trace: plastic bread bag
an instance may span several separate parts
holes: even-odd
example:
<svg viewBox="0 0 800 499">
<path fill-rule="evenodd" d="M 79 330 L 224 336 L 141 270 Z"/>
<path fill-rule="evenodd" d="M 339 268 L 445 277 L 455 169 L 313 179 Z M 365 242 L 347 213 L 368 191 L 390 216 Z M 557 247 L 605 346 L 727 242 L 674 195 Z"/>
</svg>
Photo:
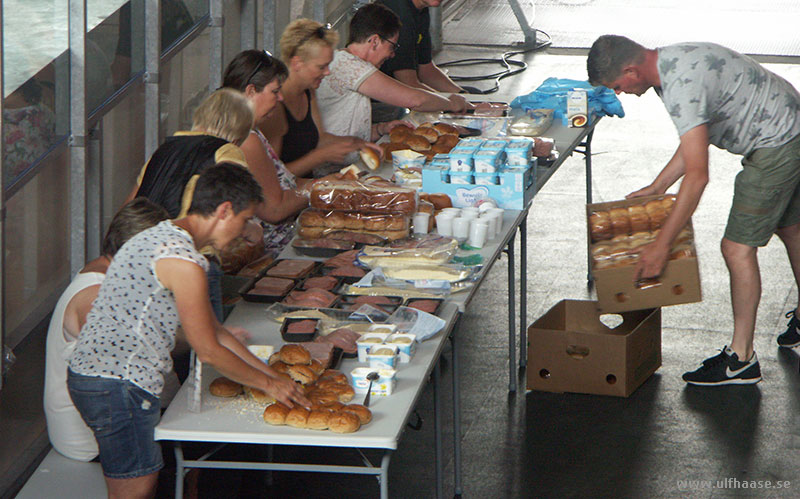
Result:
<svg viewBox="0 0 800 499">
<path fill-rule="evenodd" d="M 435 335 L 444 328 L 446 321 L 434 315 L 409 307 L 401 306 L 388 318 L 386 322 L 397 326 L 397 331 L 416 335 L 416 341 L 421 342 Z"/>
<path fill-rule="evenodd" d="M 365 246 L 357 257 L 358 263 L 369 268 L 384 267 L 442 265 L 452 260 L 458 249 L 458 242 L 453 238 L 436 234 L 424 234 L 411 237 L 406 239 L 395 241 L 384 247 L 372 246 Z"/>
<path fill-rule="evenodd" d="M 551 126 L 553 119 L 553 109 L 529 109 L 523 114 L 511 120 L 507 129 L 509 135 L 528 136 L 539 136 L 545 133 Z"/>
<path fill-rule="evenodd" d="M 397 186 L 382 179 L 368 178 L 363 180 L 321 180 L 314 183 L 310 193 L 310 203 L 311 207 L 322 210 L 350 211 L 371 212 L 375 213 L 396 212 L 411 215 L 417 211 L 418 194 L 415 189 Z"/>
<path fill-rule="evenodd" d="M 338 309 L 311 309 L 289 306 L 279 302 L 272 304 L 265 309 L 265 314 L 266 318 L 282 324 L 285 319 L 294 318 L 315 319 L 333 321 L 343 321 L 347 320 L 351 313 L 350 311 Z"/>
<path fill-rule="evenodd" d="M 401 212 L 367 213 L 332 210 L 325 210 L 309 208 L 300 213 L 297 220 L 298 227 L 298 235 L 307 239 L 315 239 L 326 236 L 335 231 L 345 231 L 370 234 L 380 238 L 375 244 L 380 244 L 386 240 L 394 240 L 407 237 L 410 226 L 410 216 Z M 356 242 L 369 242 L 365 240 Z"/>
</svg>

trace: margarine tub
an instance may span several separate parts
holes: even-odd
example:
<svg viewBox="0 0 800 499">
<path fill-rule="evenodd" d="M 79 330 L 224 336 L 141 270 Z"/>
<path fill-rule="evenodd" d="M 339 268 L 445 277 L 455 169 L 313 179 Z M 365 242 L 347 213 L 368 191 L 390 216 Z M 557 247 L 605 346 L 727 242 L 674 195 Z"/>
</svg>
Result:
<svg viewBox="0 0 800 499">
<path fill-rule="evenodd" d="M 392 369 L 374 369 L 367 367 L 358 367 L 351 371 L 352 384 L 355 391 L 365 394 L 369 387 L 370 382 L 367 378 L 367 375 L 372 372 L 378 372 L 379 378 L 372 383 L 372 387 L 370 391 L 372 395 L 388 396 L 392 394 L 395 388 L 396 382 L 396 370 Z"/>
<path fill-rule="evenodd" d="M 451 170 L 450 173 L 450 184 L 458 184 L 469 185 L 474 183 L 474 177 L 471 171 L 463 172 Z"/>
<path fill-rule="evenodd" d="M 397 332 L 397 325 L 393 324 L 371 324 L 368 331 L 371 333 L 384 334 L 391 334 Z"/>
<path fill-rule="evenodd" d="M 478 185 L 499 185 L 498 174 L 494 172 L 477 172 L 474 174 L 475 184 Z"/>
<path fill-rule="evenodd" d="M 399 347 L 395 344 L 387 344 L 376 344 L 369 347 L 367 351 L 367 357 L 370 368 L 377 369 L 395 369 L 398 362 L 398 355 Z"/>
<path fill-rule="evenodd" d="M 508 142 L 505 150 L 506 154 L 506 164 L 510 166 L 527 166 L 530 162 L 532 155 L 532 146 L 533 142 L 529 140 L 524 140 L 516 139 Z"/>
<path fill-rule="evenodd" d="M 481 173 L 496 172 L 500 165 L 504 154 L 501 149 L 481 149 L 475 153 L 473 157 L 474 165 L 474 169 L 476 173 Z"/>
<path fill-rule="evenodd" d="M 274 347 L 271 345 L 248 345 L 248 350 L 254 355 L 264 362 L 268 363 L 270 357 L 274 351 Z"/>
<path fill-rule="evenodd" d="M 486 141 L 481 145 L 481 149 L 486 149 L 501 150 L 506 147 L 507 141 L 495 139 L 491 139 Z"/>
<path fill-rule="evenodd" d="M 358 361 L 362 363 L 368 362 L 368 351 L 370 347 L 383 343 L 390 333 L 366 332 L 356 342 L 357 347 Z"/>
<path fill-rule="evenodd" d="M 414 167 L 422 167 L 426 159 L 425 155 L 416 152 L 410 149 L 406 150 L 392 151 L 392 160 L 394 168 L 402 169 Z"/>
<path fill-rule="evenodd" d="M 416 350 L 416 335 L 405 333 L 397 333 L 388 337 L 384 342 L 388 345 L 397 345 L 398 349 L 398 358 L 400 363 L 409 363 L 411 359 L 414 355 Z"/>
<path fill-rule="evenodd" d="M 461 148 L 456 147 L 449 152 L 449 159 L 451 178 L 454 173 L 465 172 L 472 172 L 474 164 L 474 159 L 473 155 L 476 150 L 475 149 Z"/>
</svg>

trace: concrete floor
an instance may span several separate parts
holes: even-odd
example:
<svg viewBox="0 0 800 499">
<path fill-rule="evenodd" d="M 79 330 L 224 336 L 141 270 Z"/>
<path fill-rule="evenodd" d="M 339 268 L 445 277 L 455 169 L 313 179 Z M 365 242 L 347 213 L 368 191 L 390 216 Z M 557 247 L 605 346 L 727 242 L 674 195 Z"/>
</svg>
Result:
<svg viewBox="0 0 800 499">
<path fill-rule="evenodd" d="M 800 397 L 797 353 L 777 349 L 775 338 L 788 322 L 782 315 L 797 302 L 797 293 L 782 243 L 776 238 L 759 251 L 763 291 L 757 324 L 756 345 L 764 380 L 757 385 L 708 388 L 688 387 L 679 377 L 729 342 L 732 330 L 727 271 L 718 249 L 730 205 L 733 178 L 740 168 L 738 157 L 711 148 L 711 181 L 693 218 L 704 298 L 701 303 L 663 308 L 662 367 L 629 398 L 535 392 L 508 394 L 506 313 L 505 260 L 498 262 L 461 321 L 457 334 L 461 344 L 463 497 L 486 498 L 560 497 L 800 497 L 800 483 L 795 483 L 800 445 Z M 563 298 L 592 299 L 586 285 L 584 165 L 581 156 L 569 158 L 535 199 L 528 220 L 528 324 Z M 621 96 L 627 117 L 603 119 L 594 136 L 594 202 L 615 200 L 650 182 L 674 151 L 678 138 L 660 100 L 651 92 L 641 97 Z M 391 497 L 434 497 L 432 389 L 430 385 L 417 408 L 425 423 L 420 431 L 407 430 L 390 465 Z M 241 497 L 297 495 L 308 497 L 375 497 L 379 488 L 374 478 L 277 473 L 264 493 L 262 477 L 248 474 L 244 480 Z M 585 57 L 538 53 L 526 56 L 531 67 L 523 74 L 503 81 L 504 92 L 528 93 L 548 76 L 585 79 Z M 453 496 L 452 423 L 449 401 L 445 405 L 445 496 Z M 278 449 L 275 456 L 313 456 L 319 460 L 342 452 L 319 449 Z M 800 65 L 770 65 L 772 69 L 800 87 Z M 443 401 L 451 397 L 451 364 L 448 352 L 443 359 Z M 495 53 L 484 51 L 457 51 L 449 48 L 436 59 L 440 61 Z M 205 495 L 213 497 L 212 487 L 204 486 Z M 218 497 L 231 494 L 228 487 Z"/>
</svg>

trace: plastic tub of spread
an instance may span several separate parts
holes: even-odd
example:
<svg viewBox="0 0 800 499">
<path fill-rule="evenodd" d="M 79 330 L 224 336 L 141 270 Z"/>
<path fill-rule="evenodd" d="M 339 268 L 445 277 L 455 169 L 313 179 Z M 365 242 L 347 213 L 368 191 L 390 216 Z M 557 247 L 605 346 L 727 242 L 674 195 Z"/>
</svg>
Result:
<svg viewBox="0 0 800 499">
<path fill-rule="evenodd" d="M 458 172 L 451 170 L 450 175 L 450 184 L 458 184 L 469 185 L 474 183 L 474 177 L 471 171 L 469 172 Z"/>
<path fill-rule="evenodd" d="M 398 359 L 400 363 L 409 363 L 411 359 L 414 355 L 416 350 L 416 337 L 414 334 L 404 333 L 397 333 L 388 337 L 386 340 L 386 345 L 396 345 L 398 348 Z"/>
<path fill-rule="evenodd" d="M 481 145 L 481 149 L 486 149 L 501 150 L 506 147 L 507 141 L 503 140 L 495 139 L 489 139 Z"/>
<path fill-rule="evenodd" d="M 473 182 L 477 185 L 499 185 L 498 174 L 494 172 L 475 172 L 474 177 L 475 181 Z"/>
<path fill-rule="evenodd" d="M 526 166 L 530 164 L 532 156 L 533 141 L 529 140 L 524 140 L 516 139 L 508 142 L 505 150 L 506 154 L 506 164 L 510 166 Z"/>
<path fill-rule="evenodd" d="M 358 361 L 362 363 L 368 362 L 368 351 L 370 347 L 380 344 L 382 344 L 389 335 L 389 333 L 373 333 L 371 332 L 363 334 L 356 342 L 357 348 Z"/>
<path fill-rule="evenodd" d="M 391 151 L 393 168 L 402 169 L 417 167 L 422 167 L 426 160 L 426 156 L 409 149 L 405 150 Z"/>
<path fill-rule="evenodd" d="M 367 358 L 370 368 L 377 369 L 395 369 L 398 362 L 398 356 L 399 346 L 396 344 L 374 344 L 367 350 Z"/>
<path fill-rule="evenodd" d="M 497 171 L 502 161 L 503 151 L 496 149 L 481 149 L 475 153 L 473 157 L 475 173 L 495 172 Z"/>
<path fill-rule="evenodd" d="M 370 382 L 367 378 L 367 375 L 372 372 L 378 372 L 379 378 L 372 383 L 372 387 L 370 391 L 373 396 L 388 396 L 392 394 L 396 385 L 396 370 L 392 369 L 374 369 L 367 367 L 358 367 L 351 371 L 352 386 L 357 393 L 365 394 L 369 388 Z"/>
<path fill-rule="evenodd" d="M 469 172 L 473 170 L 474 164 L 473 149 L 459 148 L 453 148 L 449 154 L 449 162 L 451 175 L 457 172 Z"/>
<path fill-rule="evenodd" d="M 247 347 L 250 352 L 265 363 L 269 364 L 269 358 L 274 352 L 274 347 L 271 345 L 248 345 Z"/>
</svg>

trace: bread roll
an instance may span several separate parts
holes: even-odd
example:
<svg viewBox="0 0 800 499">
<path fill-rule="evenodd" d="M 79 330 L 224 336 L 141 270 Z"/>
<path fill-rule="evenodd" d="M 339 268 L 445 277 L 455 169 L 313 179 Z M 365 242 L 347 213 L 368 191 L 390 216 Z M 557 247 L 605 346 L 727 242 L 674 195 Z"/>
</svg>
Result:
<svg viewBox="0 0 800 499">
<path fill-rule="evenodd" d="M 644 206 L 640 205 L 636 205 L 628 207 L 628 214 L 630 221 L 631 232 L 635 232 L 648 231 L 650 226 L 650 221 Z"/>
<path fill-rule="evenodd" d="M 274 425 L 286 425 L 286 418 L 290 411 L 289 408 L 280 403 L 275 403 L 266 407 L 266 408 L 263 414 L 263 418 L 266 423 Z"/>
<path fill-rule="evenodd" d="M 312 358 L 311 365 L 310 363 L 309 368 L 313 371 L 317 378 L 318 377 L 325 371 L 325 369 L 320 361 L 314 358 Z"/>
<path fill-rule="evenodd" d="M 336 401 L 328 403 L 322 405 L 322 407 L 329 410 L 333 412 L 337 411 L 346 406 L 340 402 Z"/>
<path fill-rule="evenodd" d="M 311 357 L 308 351 L 300 345 L 296 344 L 285 344 L 279 351 L 281 359 L 284 363 L 292 365 L 300 364 L 307 365 L 311 364 Z"/>
<path fill-rule="evenodd" d="M 310 412 L 306 409 L 300 406 L 295 405 L 288 413 L 284 422 L 288 425 L 297 428 L 306 428 L 308 419 Z"/>
<path fill-rule="evenodd" d="M 458 143 L 460 139 L 459 139 L 457 135 L 441 135 L 437 140 L 435 144 L 437 146 L 443 146 L 448 148 L 448 151 L 455 147 Z"/>
<path fill-rule="evenodd" d="M 372 414 L 370 410 L 366 407 L 360 404 L 350 404 L 341 409 L 343 411 L 352 413 L 358 417 L 361 425 L 368 424 L 372 419 Z"/>
<path fill-rule="evenodd" d="M 457 137 L 458 139 L 459 133 L 458 129 L 455 126 L 445 123 L 437 123 L 432 127 L 442 136 L 448 135 Z"/>
<path fill-rule="evenodd" d="M 666 196 L 661 200 L 661 204 L 662 208 L 669 212 L 672 208 L 675 202 L 675 197 L 671 196 Z"/>
<path fill-rule="evenodd" d="M 328 429 L 328 422 L 332 412 L 328 410 L 312 410 L 309 414 L 307 419 L 306 426 L 307 429 L 318 430 L 324 430 Z"/>
<path fill-rule="evenodd" d="M 349 403 L 355 396 L 355 392 L 353 388 L 349 385 L 340 385 L 341 387 L 338 392 L 339 402 L 345 403 Z"/>
<path fill-rule="evenodd" d="M 414 132 L 414 134 L 424 137 L 427 141 L 431 144 L 437 141 L 439 137 L 439 133 L 431 126 L 419 126 Z"/>
<path fill-rule="evenodd" d="M 263 391 L 259 389 L 251 387 L 245 387 L 245 391 L 247 392 L 249 398 L 260 404 L 271 404 L 275 402 L 274 398 Z"/>
<path fill-rule="evenodd" d="M 598 241 L 610 239 L 614 235 L 610 214 L 606 211 L 592 212 L 589 217 L 590 232 L 593 241 Z"/>
<path fill-rule="evenodd" d="M 392 162 L 393 158 L 391 153 L 395 151 L 404 150 L 411 150 L 410 146 L 404 142 L 389 142 L 380 144 L 383 150 L 384 155 L 383 160 L 387 162 Z"/>
<path fill-rule="evenodd" d="M 338 395 L 331 391 L 319 388 L 314 385 L 314 389 L 307 394 L 307 398 L 314 404 L 322 405 L 327 404 L 333 402 L 338 402 Z"/>
<path fill-rule="evenodd" d="M 219 397 L 233 397 L 237 396 L 243 392 L 243 386 L 240 384 L 234 381 L 224 377 L 218 377 L 210 383 L 209 390 L 211 395 Z"/>
<path fill-rule="evenodd" d="M 319 376 L 319 381 L 331 380 L 336 383 L 344 384 L 348 384 L 348 379 L 346 375 L 340 371 L 333 369 L 327 369 Z"/>
<path fill-rule="evenodd" d="M 615 235 L 629 234 L 631 231 L 631 226 L 630 219 L 626 208 L 613 208 L 609 210 L 612 226 L 612 230 Z"/>
<path fill-rule="evenodd" d="M 312 188 L 310 195 L 310 203 L 313 208 L 324 211 L 350 211 L 382 213 L 395 212 L 410 215 L 416 211 L 417 194 L 415 189 L 375 182 L 339 180 L 322 180 L 316 182 Z"/>
<path fill-rule="evenodd" d="M 391 142 L 405 142 L 405 139 L 413 133 L 411 128 L 405 125 L 400 125 L 393 127 L 389 134 Z"/>
<path fill-rule="evenodd" d="M 290 365 L 284 362 L 279 360 L 279 361 L 273 363 L 271 366 L 276 372 L 286 374 L 288 373 L 288 369 Z"/>
<path fill-rule="evenodd" d="M 363 147 L 359 152 L 361 158 L 364 163 L 369 169 L 373 171 L 377 169 L 380 165 L 381 160 L 379 156 L 376 151 L 368 147 Z"/>
<path fill-rule="evenodd" d="M 306 365 L 290 365 L 287 370 L 287 374 L 295 381 L 300 383 L 304 385 L 308 385 L 312 383 L 316 380 L 316 376 L 314 372 Z"/>
<path fill-rule="evenodd" d="M 430 141 L 426 138 L 419 135 L 414 134 L 407 137 L 405 141 L 413 151 L 419 152 L 426 152 L 431 149 L 431 145 Z"/>
<path fill-rule="evenodd" d="M 280 353 L 278 352 L 274 352 L 269 358 L 267 363 L 271 366 L 276 363 L 280 361 Z"/>
<path fill-rule="evenodd" d="M 328 418 L 328 426 L 330 430 L 336 433 L 351 433 L 357 431 L 360 426 L 360 421 L 358 417 L 352 413 L 341 411 L 336 411 Z"/>
<path fill-rule="evenodd" d="M 452 207 L 452 201 L 450 197 L 446 194 L 442 193 L 420 193 L 420 199 L 423 199 L 433 204 L 435 211 L 438 211 L 448 207 Z"/>
</svg>

